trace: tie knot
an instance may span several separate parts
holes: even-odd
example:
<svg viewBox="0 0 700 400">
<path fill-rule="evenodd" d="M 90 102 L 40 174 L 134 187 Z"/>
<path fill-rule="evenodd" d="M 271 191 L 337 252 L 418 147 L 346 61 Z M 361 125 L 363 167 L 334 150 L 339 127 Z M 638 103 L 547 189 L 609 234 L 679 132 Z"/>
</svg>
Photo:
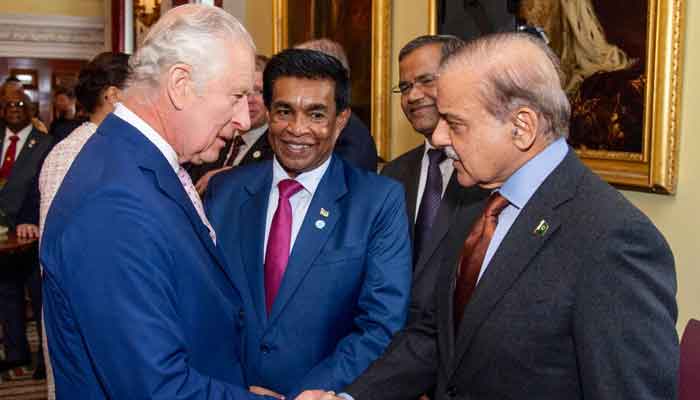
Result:
<svg viewBox="0 0 700 400">
<path fill-rule="evenodd" d="M 279 193 L 280 197 L 288 199 L 304 187 L 297 181 L 292 179 L 286 179 L 278 182 Z"/>
<path fill-rule="evenodd" d="M 245 144 L 245 141 L 242 139 L 241 135 L 236 135 L 235 137 L 234 135 L 233 144 L 235 146 L 241 146 Z"/>
<path fill-rule="evenodd" d="M 443 150 L 439 149 L 429 149 L 428 152 L 429 162 L 431 165 L 435 164 L 439 164 L 446 159 L 446 156 Z"/>
<path fill-rule="evenodd" d="M 498 216 L 509 203 L 509 201 L 499 193 L 495 191 L 490 197 L 488 201 L 485 209 L 484 214 L 489 217 L 494 217 Z"/>
<path fill-rule="evenodd" d="M 19 139 L 19 135 L 15 134 L 9 137 L 9 140 L 12 142 L 17 142 Z"/>
</svg>

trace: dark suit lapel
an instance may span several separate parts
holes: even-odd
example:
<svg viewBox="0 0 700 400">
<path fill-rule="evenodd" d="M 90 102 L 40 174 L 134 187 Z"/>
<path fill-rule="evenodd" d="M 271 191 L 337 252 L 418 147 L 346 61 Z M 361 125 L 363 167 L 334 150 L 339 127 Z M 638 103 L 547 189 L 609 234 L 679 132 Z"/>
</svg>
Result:
<svg viewBox="0 0 700 400">
<path fill-rule="evenodd" d="M 425 149 L 425 144 L 415 149 L 409 164 L 409 168 L 406 169 L 406 173 L 404 176 L 404 182 L 406 193 L 406 200 L 411 238 L 412 242 L 414 238 L 415 222 L 416 213 L 419 206 L 417 203 L 417 198 L 419 182 L 421 171 L 421 165 L 423 156 Z"/>
<path fill-rule="evenodd" d="M 334 156 L 326 172 L 321 180 L 311 201 L 303 223 L 296 239 L 281 285 L 270 314 L 270 324 L 273 324 L 291 298 L 311 267 L 311 266 L 332 233 L 342 211 L 336 201 L 347 192 L 344 174 L 344 166 L 337 156 Z M 321 214 L 321 208 L 327 211 L 326 216 Z M 317 225 L 316 221 L 323 221 L 324 225 Z"/>
<path fill-rule="evenodd" d="M 265 299 L 263 251 L 268 204 L 272 181 L 272 163 L 266 169 L 264 177 L 258 181 L 252 183 L 245 188 L 250 194 L 249 199 L 241 205 L 239 212 L 240 230 L 245 230 L 249 233 L 239 236 L 241 255 L 257 314 L 262 326 L 267 319 Z"/>
<path fill-rule="evenodd" d="M 479 328 L 490 315 L 494 308 L 528 266 L 540 250 L 557 232 L 561 223 L 557 207 L 573 197 L 580 174 L 572 174 L 572 165 L 579 161 L 570 150 L 567 156 L 538 189 L 521 212 L 504 238 L 489 264 L 465 310 L 465 314 L 457 335 L 455 357 L 451 366 L 450 375 L 455 372 L 461 359 L 469 349 L 472 341 Z"/>
<path fill-rule="evenodd" d="M 134 127 L 111 113 L 103 122 L 98 130 L 101 134 L 118 136 L 134 146 L 134 152 L 139 155 L 139 167 L 147 171 L 151 171 L 160 190 L 183 209 L 199 238 L 235 288 L 234 281 L 227 270 L 223 255 L 220 250 L 212 241 L 207 228 L 200 217 L 175 172 L 159 149 Z"/>
<path fill-rule="evenodd" d="M 40 135 L 44 135 L 37 131 L 33 128 L 27 138 L 17 157 L 13 166 L 11 174 L 27 172 L 26 164 L 31 160 L 33 154 L 39 146 L 38 145 L 41 139 Z M 32 173 L 36 173 L 36 171 L 32 169 Z"/>
<path fill-rule="evenodd" d="M 0 123 L 0 154 L 1 156 L 4 149 L 4 145 L 6 132 L 6 126 Z M 3 160 L 0 160 L 0 167 L 2 164 Z"/>
<path fill-rule="evenodd" d="M 430 233 L 430 237 L 424 249 L 422 250 L 414 269 L 414 275 L 418 275 L 439 247 L 445 237 L 455 223 L 462 223 L 471 224 L 471 221 L 477 218 L 479 209 L 476 207 L 471 207 L 468 218 L 457 218 L 459 209 L 472 206 L 477 203 L 488 197 L 488 191 L 482 189 L 477 186 L 466 188 L 461 187 L 458 182 L 456 172 L 453 172 Z"/>
<path fill-rule="evenodd" d="M 272 150 L 269 144 L 268 140 L 268 136 L 269 128 L 260 136 L 246 153 L 239 164 L 240 165 L 244 165 L 253 162 L 255 162 L 272 158 Z"/>
</svg>

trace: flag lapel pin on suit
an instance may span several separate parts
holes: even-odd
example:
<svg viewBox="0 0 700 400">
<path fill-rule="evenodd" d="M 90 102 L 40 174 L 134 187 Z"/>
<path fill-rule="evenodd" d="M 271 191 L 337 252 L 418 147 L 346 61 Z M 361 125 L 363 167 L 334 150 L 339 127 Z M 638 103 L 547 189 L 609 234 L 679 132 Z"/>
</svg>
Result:
<svg viewBox="0 0 700 400">
<path fill-rule="evenodd" d="M 543 219 L 539 223 L 535 229 L 534 228 L 533 234 L 542 237 L 546 234 L 550 226 L 548 222 Z"/>
</svg>

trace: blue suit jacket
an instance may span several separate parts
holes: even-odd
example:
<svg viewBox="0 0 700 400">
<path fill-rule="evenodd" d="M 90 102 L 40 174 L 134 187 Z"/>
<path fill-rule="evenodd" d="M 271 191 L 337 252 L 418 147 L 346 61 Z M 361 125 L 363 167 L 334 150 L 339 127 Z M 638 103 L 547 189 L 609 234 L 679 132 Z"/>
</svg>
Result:
<svg viewBox="0 0 700 400">
<path fill-rule="evenodd" d="M 354 167 L 334 156 L 314 195 L 292 251 L 280 289 L 269 316 L 265 310 L 263 249 L 266 214 L 272 179 L 272 160 L 217 174 L 208 186 L 206 205 L 210 218 L 233 273 L 245 272 L 248 290 L 244 290 L 245 326 L 244 366 L 249 384 L 267 387 L 292 398 L 305 389 L 339 390 L 352 381 L 384 351 L 394 333 L 403 326 L 406 317 L 411 281 L 411 252 L 403 190 L 398 183 Z"/>
<path fill-rule="evenodd" d="M 259 398 L 246 391 L 240 363 L 242 312 L 239 293 L 234 284 L 237 279 L 223 264 L 223 258 L 211 239 L 172 168 L 158 149 L 133 127 L 112 114 L 106 119 L 75 160 L 53 202 L 48 215 L 41 248 L 41 262 L 45 268 L 44 283 L 45 318 L 58 398 L 77 399 L 245 399 Z"/>
</svg>

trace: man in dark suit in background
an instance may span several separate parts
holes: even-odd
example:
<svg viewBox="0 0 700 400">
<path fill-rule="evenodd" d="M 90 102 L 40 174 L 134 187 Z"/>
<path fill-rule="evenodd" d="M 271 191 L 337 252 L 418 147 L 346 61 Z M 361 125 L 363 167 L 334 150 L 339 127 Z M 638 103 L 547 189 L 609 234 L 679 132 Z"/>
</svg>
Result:
<svg viewBox="0 0 700 400">
<path fill-rule="evenodd" d="M 479 214 L 477 203 L 487 196 L 487 192 L 477 186 L 466 188 L 459 185 L 451 160 L 447 158 L 443 149 L 432 144 L 432 134 L 439 119 L 436 103 L 437 90 L 436 86 L 437 72 L 441 57 L 464 43 L 460 38 L 447 35 L 425 35 L 411 40 L 399 51 L 399 65 L 400 81 L 393 91 L 401 96 L 401 104 L 404 114 L 416 132 L 424 136 L 424 143 L 388 163 L 381 174 L 395 179 L 402 183 L 406 192 L 406 200 L 411 236 L 413 240 L 414 280 L 409 322 L 418 315 L 423 304 L 429 301 L 433 292 L 437 270 L 434 264 L 441 258 L 458 251 L 471 223 Z M 443 240 L 451 229 L 456 231 L 450 236 L 455 239 L 448 244 Z"/>
<path fill-rule="evenodd" d="M 31 123 L 31 106 L 29 97 L 22 91 L 10 90 L 5 92 L 3 98 L 0 102 L 4 110 L 4 122 L 0 122 L 0 213 L 0 225 L 16 230 L 18 236 L 25 238 L 38 238 L 38 218 L 39 196 L 37 184 L 39 172 L 44 159 L 52 147 L 52 139 L 34 128 Z M 5 359 L 0 362 L 0 371 L 29 363 L 30 355 L 25 330 L 24 286 L 27 282 L 30 291 L 34 315 L 40 329 L 41 301 L 41 285 L 37 254 L 35 249 L 22 254 L 11 256 L 4 255 L 2 262 L 4 268 L 0 268 L 0 317 L 4 326 Z"/>
<path fill-rule="evenodd" d="M 264 98 L 270 114 L 270 142 L 276 155 L 273 160 L 223 172 L 214 177 L 207 192 L 207 211 L 231 270 L 244 273 L 240 282 L 247 290 L 244 297 L 246 308 L 240 318 L 245 330 L 244 351 L 245 369 L 249 384 L 271 390 L 290 398 L 306 389 L 339 390 L 356 378 L 382 352 L 394 333 L 404 325 L 409 298 L 411 279 L 411 258 L 403 191 L 397 182 L 354 166 L 333 153 L 334 145 L 349 116 L 349 84 L 346 70 L 337 59 L 321 52 L 304 49 L 288 49 L 272 57 L 264 73 Z"/>
<path fill-rule="evenodd" d="M 376 145 L 372 136 L 369 130 L 362 120 L 355 115 L 351 110 L 350 117 L 345 127 L 342 131 L 335 145 L 334 152 L 355 166 L 369 171 L 376 172 L 378 159 Z M 346 53 L 341 44 L 326 38 L 310 40 L 294 47 L 319 51 L 334 57 L 339 60 L 350 76 L 351 71 Z"/>
<path fill-rule="evenodd" d="M 232 140 L 227 141 L 216 161 L 198 165 L 190 164 L 186 166 L 200 195 L 205 192 L 211 176 L 221 171 L 255 162 L 272 159 L 273 155 L 268 139 L 268 114 L 262 99 L 262 73 L 268 61 L 268 57 L 257 54 L 255 62 L 255 77 L 253 90 L 247 95 L 250 121 L 250 129 L 245 132 L 236 132 Z"/>
<path fill-rule="evenodd" d="M 587 168 L 566 143 L 571 108 L 561 85 L 557 58 L 541 40 L 527 34 L 505 33 L 477 38 L 448 58 L 441 67 L 438 82 L 438 108 L 442 117 L 433 135 L 435 142 L 449 147 L 461 185 L 477 184 L 493 191 L 478 222 L 471 228 L 462 257 L 448 259 L 442 264 L 434 303 L 417 322 L 396 335 L 386 353 L 342 394 L 356 399 L 409 400 L 436 384 L 434 399 L 590 399 L 601 400 L 674 399 L 676 394 L 679 353 L 675 325 L 677 314 L 674 260 L 667 243 L 647 217 Z"/>
</svg>

